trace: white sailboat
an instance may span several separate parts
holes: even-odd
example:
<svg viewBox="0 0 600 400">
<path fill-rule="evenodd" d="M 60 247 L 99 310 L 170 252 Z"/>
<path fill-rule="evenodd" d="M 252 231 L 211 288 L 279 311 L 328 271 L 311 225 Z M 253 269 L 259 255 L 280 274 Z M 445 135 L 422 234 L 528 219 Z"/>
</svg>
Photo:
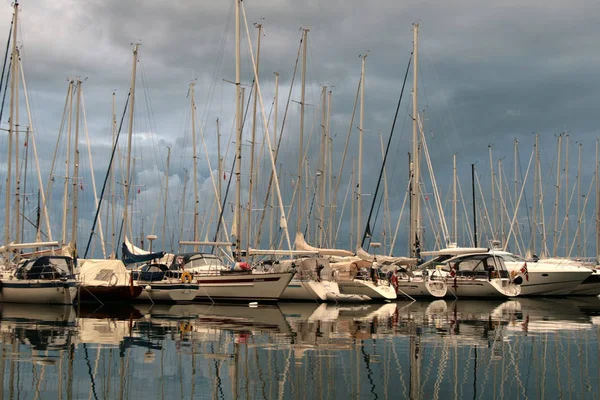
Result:
<svg viewBox="0 0 600 400">
<path fill-rule="evenodd" d="M 21 222 L 19 154 L 19 82 L 21 77 L 25 88 L 24 76 L 17 46 L 17 42 L 19 3 L 14 4 L 11 63 L 10 110 L 8 136 L 8 150 L 5 210 L 5 245 L 0 247 L 0 252 L 4 257 L 4 266 L 5 270 L 0 277 L 0 301 L 5 302 L 42 304 L 46 303 L 59 304 L 72 304 L 77 290 L 77 282 L 74 278 L 74 259 L 69 255 L 49 255 L 37 256 L 34 252 L 29 259 L 22 260 L 21 249 L 27 248 L 58 247 L 58 242 L 42 242 L 38 241 L 33 243 L 21 243 Z M 28 132 L 35 152 L 35 143 L 32 129 L 28 127 Z M 14 205 L 11 200 L 12 192 L 11 188 L 13 179 L 15 179 Z M 29 115 L 29 104 L 26 89 L 25 98 Z M 14 209 L 14 224 L 11 219 Z M 14 176 L 11 168 L 15 164 Z M 16 253 L 15 260 L 10 258 Z M 13 157 L 13 146 L 16 152 Z M 77 234 L 73 230 L 73 238 Z"/>
</svg>

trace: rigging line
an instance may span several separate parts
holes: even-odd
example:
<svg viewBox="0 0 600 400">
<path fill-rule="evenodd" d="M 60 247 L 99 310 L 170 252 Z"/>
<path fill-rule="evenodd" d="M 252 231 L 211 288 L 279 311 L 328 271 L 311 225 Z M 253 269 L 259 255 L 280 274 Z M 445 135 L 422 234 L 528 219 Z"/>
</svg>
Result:
<svg viewBox="0 0 600 400">
<path fill-rule="evenodd" d="M 368 227 L 369 227 L 374 208 L 382 177 L 390 146 L 400 107 L 410 66 L 412 60 L 413 52 L 411 52 L 408 63 L 401 91 L 397 105 L 392 125 L 390 134 L 386 148 L 384 157 L 380 171 L 376 187 L 370 209 L 369 214 L 363 235 L 361 243 L 361 247 L 364 246 L 365 241 L 367 236 Z M 417 118 L 414 115 L 413 118 Z M 368 252 L 368 246 L 367 249 Z"/>
<path fill-rule="evenodd" d="M 225 194 L 224 198 L 220 200 L 222 200 L 222 205 L 214 237 L 214 241 L 216 242 L 218 237 L 224 212 L 232 178 L 235 174 L 233 173 L 236 163 L 237 157 L 234 157 L 230 171 L 229 177 Z M 246 120 L 248 113 L 250 101 L 252 97 L 253 90 L 255 85 L 252 84 L 245 109 L 244 116 L 242 122 L 241 129 L 243 133 Z M 215 246 L 212 246 L 211 254 L 215 250 Z"/>
<path fill-rule="evenodd" d="M 114 156 L 116 151 L 122 127 L 128 106 L 131 93 L 129 91 L 126 101 L 119 127 L 112 150 L 111 155 L 108 166 L 107 173 L 105 176 L 102 188 L 96 209 L 94 220 L 92 222 L 92 226 L 89 238 L 84 255 L 84 258 L 87 258 L 88 253 L 92 239 L 93 239 L 94 231 L 98 217 L 102 204 L 103 199 L 107 184 L 108 178 L 110 174 L 110 170 L 113 163 Z"/>
<path fill-rule="evenodd" d="M 283 135 L 283 131 L 287 118 L 295 79 L 303 42 L 302 41 L 302 36 L 299 43 L 298 49 L 293 72 L 290 84 L 290 88 L 288 92 L 288 96 L 282 122 L 281 129 L 278 136 L 276 150 L 275 148 L 274 160 L 275 166 L 277 163 L 280 148 L 282 141 Z M 271 189 L 276 171 L 271 170 L 269 182 L 267 188 L 267 194 L 265 197 L 264 207 L 266 210 L 266 205 L 269 199 L 270 194 L 272 191 Z M 292 197 L 292 204 L 295 197 L 295 191 Z M 277 132 L 277 128 L 278 127 L 274 126 L 274 131 Z M 260 228 L 259 230 L 259 237 L 260 235 Z"/>
<path fill-rule="evenodd" d="M 5 54 L 3 64 L 2 73 L 0 76 L 0 91 L 1 91 L 5 73 L 9 50 L 11 40 L 12 36 L 12 29 L 14 22 L 14 18 L 13 18 L 10 25 L 9 34 L 6 46 Z M 6 93 L 7 85 L 9 78 L 10 70 L 10 66 L 12 63 L 12 55 L 9 64 L 9 69 L 6 75 L 6 84 L 4 89 L 4 93 L 1 106 L 0 107 L 0 124 L 2 120 L 2 116 L 4 108 Z"/>
</svg>

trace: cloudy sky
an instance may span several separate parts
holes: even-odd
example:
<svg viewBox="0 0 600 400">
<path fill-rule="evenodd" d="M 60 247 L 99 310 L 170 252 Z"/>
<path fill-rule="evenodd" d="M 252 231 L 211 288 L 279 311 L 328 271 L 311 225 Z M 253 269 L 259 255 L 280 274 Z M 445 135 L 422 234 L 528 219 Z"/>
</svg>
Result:
<svg viewBox="0 0 600 400">
<path fill-rule="evenodd" d="M 490 197 L 489 145 L 495 162 L 502 161 L 504 178 L 514 198 L 514 141 L 518 139 L 520 183 L 532 152 L 534 133 L 541 134 L 542 180 L 547 184 L 545 210 L 547 235 L 552 235 L 558 134 L 568 132 L 569 169 L 561 180 L 573 192 L 569 234 L 562 235 L 559 253 L 567 253 L 575 232 L 578 193 L 575 187 L 579 146 L 582 145 L 582 192 L 587 193 L 594 174 L 600 56 L 596 45 L 599 32 L 600 3 L 589 1 L 507 1 L 492 6 L 469 0 L 449 2 L 429 1 L 399 3 L 395 1 L 247 1 L 245 5 L 252 42 L 256 45 L 258 22 L 264 26 L 260 58 L 261 87 L 267 116 L 273 112 L 274 72 L 280 73 L 279 130 L 285 109 L 303 27 L 309 28 L 305 133 L 309 167 L 313 172 L 318 162 L 320 137 L 321 87 L 325 85 L 332 91 L 331 132 L 333 147 L 333 171 L 337 176 L 360 75 L 360 55 L 366 54 L 363 193 L 373 194 L 381 162 L 380 137 L 388 139 L 413 40 L 412 23 L 420 22 L 419 110 L 424 113 L 424 129 L 449 226 L 451 222 L 452 155 L 457 154 L 459 177 L 465 197 L 470 196 L 470 166 L 474 162 L 486 196 Z M 110 154 L 112 90 L 116 90 L 117 120 L 123 112 L 131 74 L 132 43 L 141 43 L 138 67 L 134 132 L 134 236 L 142 232 L 162 235 L 167 147 L 171 148 L 166 244 L 192 238 L 192 181 L 184 179 L 185 170 L 192 174 L 189 83 L 196 78 L 197 125 L 203 130 L 212 170 L 217 168 L 216 121 L 219 117 L 226 170 L 232 168 L 235 85 L 234 48 L 234 1 L 55 1 L 22 2 L 20 14 L 19 40 L 44 179 L 48 179 L 53 153 L 59 132 L 69 77 L 81 77 L 97 187 L 100 192 Z M 411 77 L 402 101 L 387 169 L 392 231 L 402 208 L 407 183 L 407 154 L 411 149 Z M 278 161 L 285 206 L 290 205 L 297 166 L 300 87 L 300 69 L 298 65 Z M 357 155 L 358 109 L 338 195 L 339 245 L 349 245 L 351 198 L 347 199 L 344 214 L 340 212 L 351 175 L 352 161 Z M 83 185 L 79 216 L 79 247 L 87 243 L 94 206 L 86 148 L 82 153 Z M 215 194 L 202 142 L 198 143 L 201 223 L 209 222 Z M 60 230 L 63 172 L 57 168 L 50 209 L 54 239 Z M 242 80 L 249 94 L 253 76 L 246 34 L 242 23 Z M 532 165 L 518 218 L 525 228 L 533 199 Z M 12 13 L 10 1 L 1 1 L 0 34 L 6 44 Z M 582 245 L 591 256 L 595 251 L 593 224 L 587 223 Z M 401 223 L 395 254 L 406 254 L 406 224 Z M 389 243 L 392 232 L 382 236 L 382 208 L 374 239 Z M 244 130 L 244 150 L 248 152 L 252 119 L 249 113 Z M 264 189 L 270 168 L 261 160 L 259 186 Z M 458 243 L 471 244 L 467 229 L 460 228 Z M 560 199 L 560 225 L 564 224 L 565 189 Z M 262 146 L 264 127 L 258 121 L 258 149 Z M 364 196 L 363 215 L 367 215 L 372 196 Z M 8 127 L 8 99 L 0 126 Z M 459 205 L 462 227 L 470 218 Z M 294 209 L 289 224 L 291 233 L 296 228 Z M 264 191 L 253 208 L 262 209 Z M 424 221 L 429 235 L 438 228 Z M 253 211 L 253 221 L 259 223 L 261 211 Z M 593 196 L 585 211 L 593 215 Z M 250 165 L 245 161 L 243 174 L 247 180 Z M 185 210 L 182 203 L 184 185 L 187 194 Z M 567 151 L 563 148 L 561 162 L 564 166 Z M 126 122 L 120 148 L 124 150 Z M 6 149 L 6 135 L 2 135 L 1 146 Z M 424 190 L 431 193 L 429 180 Z M 6 175 L 5 156 L 2 173 Z"/>
</svg>

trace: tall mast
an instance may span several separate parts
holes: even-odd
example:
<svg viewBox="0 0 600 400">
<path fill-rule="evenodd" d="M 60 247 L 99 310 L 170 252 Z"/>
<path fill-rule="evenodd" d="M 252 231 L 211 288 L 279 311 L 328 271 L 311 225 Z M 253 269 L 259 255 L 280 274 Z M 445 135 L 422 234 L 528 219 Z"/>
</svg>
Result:
<svg viewBox="0 0 600 400">
<path fill-rule="evenodd" d="M 581 218 L 582 220 L 581 213 L 581 169 L 582 149 L 582 145 L 583 144 L 579 143 L 578 150 L 578 161 L 577 184 L 577 242 L 577 258 L 581 257 L 582 242 L 581 227 Z"/>
<path fill-rule="evenodd" d="M 563 134 L 561 133 L 558 138 L 558 149 L 556 177 L 556 186 L 554 210 L 555 216 L 553 238 L 553 257 L 556 257 L 557 253 L 558 239 L 558 210 L 560 191 L 560 167 L 561 163 L 562 143 L 562 138 Z"/>
<path fill-rule="evenodd" d="M 364 111 L 364 98 L 365 76 L 365 63 L 367 54 L 362 55 L 361 70 L 361 97 L 359 113 L 359 143 L 358 164 L 357 187 L 357 206 L 356 237 L 356 246 L 360 246 L 362 237 L 362 184 L 363 144 L 363 133 Z"/>
<path fill-rule="evenodd" d="M 163 214 L 163 218 L 162 237 L 161 239 L 163 243 L 163 249 L 166 249 L 166 237 L 167 215 L 168 194 L 169 192 L 169 172 L 171 153 L 171 147 L 167 147 L 168 151 L 166 168 L 165 175 L 165 197 Z"/>
<path fill-rule="evenodd" d="M 76 103 L 75 130 L 74 151 L 73 180 L 72 199 L 71 244 L 76 252 L 77 234 L 78 204 L 78 192 L 79 156 L 79 147 L 78 149 L 79 133 L 80 107 L 81 99 L 81 86 L 82 82 L 78 79 L 76 83 Z"/>
<path fill-rule="evenodd" d="M 275 71 L 275 89 L 273 117 L 273 144 L 274 142 L 273 156 L 275 156 L 275 151 L 277 140 L 278 118 L 279 78 L 279 73 Z M 274 187 L 272 187 L 270 197 L 270 212 L 269 235 L 269 248 L 270 250 L 273 246 L 274 220 L 275 214 L 275 200 L 276 192 Z"/>
<path fill-rule="evenodd" d="M 15 79 L 16 83 L 14 96 L 15 96 L 14 132 L 15 148 L 15 195 L 14 210 L 17 210 L 14 214 L 15 220 L 15 241 L 20 244 L 21 240 L 21 231 L 20 204 L 20 164 L 19 155 L 20 151 L 19 138 L 19 132 L 20 128 L 19 119 L 19 76 L 20 64 L 19 60 L 20 56 L 18 49 L 16 54 L 17 58 L 14 62 L 16 63 L 15 70 Z M 19 257 L 17 255 L 17 262 L 19 261 Z"/>
<path fill-rule="evenodd" d="M 458 243 L 458 232 L 457 199 L 457 179 L 456 158 L 456 154 L 453 155 L 453 236 L 454 243 Z"/>
<path fill-rule="evenodd" d="M 303 170 L 304 152 L 303 148 L 305 101 L 306 66 L 307 42 L 307 34 L 310 29 L 302 28 L 303 34 L 302 40 L 303 48 L 303 60 L 301 76 L 301 98 L 300 107 L 301 105 L 300 118 L 299 145 L 298 175 L 296 186 L 298 195 L 297 212 L 297 231 L 301 232 L 301 225 L 303 201 L 302 180 Z"/>
<path fill-rule="evenodd" d="M 473 221 L 473 240 L 474 248 L 478 246 L 477 220 L 476 208 L 475 187 L 475 164 L 471 164 L 471 169 L 472 191 L 472 199 Z"/>
<path fill-rule="evenodd" d="M 235 237 L 236 241 L 235 256 L 236 261 L 241 261 L 241 166 L 242 136 L 242 108 L 241 99 L 240 66 L 240 0 L 235 0 L 235 47 L 236 51 L 235 60 L 235 65 L 236 103 L 236 172 L 236 198 L 235 221 Z"/>
<path fill-rule="evenodd" d="M 600 263 L 600 188 L 599 165 L 600 160 L 599 157 L 599 139 L 597 136 L 596 141 L 596 156 L 595 175 L 596 207 L 596 264 Z"/>
<path fill-rule="evenodd" d="M 533 218 L 532 241 L 532 254 L 536 256 L 538 220 L 537 222 L 538 212 L 539 205 L 538 207 L 539 198 L 538 200 L 539 184 L 539 159 L 538 144 L 539 134 L 536 133 L 535 138 L 534 150 L 535 152 L 534 180 L 534 190 L 533 213 Z"/>
<path fill-rule="evenodd" d="M 13 25 L 11 63 L 12 68 L 11 77 L 11 89 L 10 112 L 9 122 L 8 141 L 7 177 L 5 191 L 6 189 L 5 210 L 5 245 L 11 242 L 10 231 L 11 190 L 12 168 L 12 156 L 13 136 L 15 112 L 16 89 L 18 73 L 16 74 L 18 61 L 17 48 L 16 44 L 17 40 L 18 2 L 15 2 L 14 6 Z"/>
<path fill-rule="evenodd" d="M 497 227 L 497 204 L 495 196 L 496 176 L 494 170 L 494 166 L 492 154 L 492 146 L 488 145 L 489 155 L 491 183 L 491 192 L 492 200 L 493 216 L 492 235 L 492 239 L 496 239 Z"/>
<path fill-rule="evenodd" d="M 332 202 L 332 184 L 333 180 L 332 169 L 332 151 L 330 129 L 331 114 L 332 100 L 332 90 L 330 90 L 328 94 L 327 111 L 327 141 L 326 145 L 328 161 L 328 179 L 327 184 L 329 211 L 328 231 L 329 235 L 328 241 L 329 245 L 333 247 L 333 228 L 335 220 L 334 216 L 335 214 L 335 206 Z"/>
<path fill-rule="evenodd" d="M 113 168 L 114 164 L 114 158 L 110 167 L 111 179 L 111 224 L 112 228 L 111 237 L 111 242 L 112 254 L 116 255 L 117 252 L 116 247 L 116 218 L 115 214 L 116 204 L 115 187 L 116 179 L 116 175 Z M 114 90 L 112 93 L 112 147 L 114 148 L 116 141 L 117 130 L 116 111 L 116 94 Z"/>
<path fill-rule="evenodd" d="M 262 29 L 262 24 L 255 24 L 258 31 L 257 47 L 256 66 L 257 75 L 254 83 L 253 114 L 252 126 L 251 143 L 250 165 L 249 186 L 248 211 L 247 214 L 247 225 L 246 229 L 247 239 L 247 247 L 250 247 L 252 234 L 252 211 L 253 195 L 254 173 L 255 175 L 254 166 L 256 133 L 257 105 L 258 96 L 256 90 L 259 71 L 260 48 Z"/>
<path fill-rule="evenodd" d="M 569 170 L 569 134 L 565 134 L 565 168 L 564 172 L 565 178 L 565 256 L 568 256 L 570 246 L 569 241 L 569 207 L 570 203 L 569 198 L 570 193 L 569 184 L 568 174 Z"/>
<path fill-rule="evenodd" d="M 497 179 L 498 186 L 498 197 L 500 201 L 500 234 L 499 238 L 502 246 L 504 246 L 505 234 L 505 230 L 504 232 L 505 226 L 504 222 L 505 216 L 505 204 L 503 200 L 503 163 L 502 159 L 498 159 L 498 181 Z"/>
<path fill-rule="evenodd" d="M 327 100 L 327 87 L 323 85 L 322 92 L 322 105 L 321 122 L 322 126 L 321 147 L 320 167 L 319 170 L 320 174 L 318 186 L 319 192 L 319 214 L 318 237 L 318 246 L 323 248 L 324 240 L 325 216 L 325 209 L 326 177 L 326 171 L 327 167 L 326 162 L 326 154 L 327 150 L 326 146 L 327 140 L 327 133 L 326 120 L 327 116 L 326 112 Z"/>
<path fill-rule="evenodd" d="M 132 72 L 130 90 L 130 100 L 127 147 L 126 172 L 124 183 L 124 202 L 123 225 L 123 232 L 125 239 L 127 236 L 129 219 L 128 212 L 131 172 L 131 153 L 133 130 L 135 95 L 135 90 L 136 72 L 138 51 L 140 44 L 134 43 Z"/>
<path fill-rule="evenodd" d="M 65 162 L 65 173 L 63 189 L 63 199 L 62 222 L 62 244 L 67 243 L 67 229 L 68 197 L 68 187 L 70 163 L 71 143 L 72 119 L 73 97 L 73 87 L 74 81 L 70 79 L 69 86 L 69 92 L 68 96 L 69 108 L 67 126 L 67 146 Z"/>
<path fill-rule="evenodd" d="M 181 217 L 180 238 L 183 237 L 183 230 L 185 223 L 185 208 L 186 193 L 188 177 L 188 171 L 186 168 L 184 171 L 184 180 L 182 202 L 181 209 L 180 207 Z M 181 251 L 181 244 L 179 244 L 179 251 Z"/>
<path fill-rule="evenodd" d="M 221 146 L 221 141 L 220 124 L 219 119 L 218 117 L 216 121 L 217 135 L 217 146 L 218 164 L 217 164 L 219 180 L 218 178 L 218 201 L 221 202 L 222 200 L 222 179 L 220 179 L 220 177 L 223 171 L 222 170 Z"/>
<path fill-rule="evenodd" d="M 411 210 L 410 233 L 410 249 L 412 257 L 418 257 L 418 251 L 417 246 L 419 242 L 418 236 L 419 234 L 420 208 L 420 188 L 419 153 L 418 116 L 418 37 L 419 23 L 413 24 L 413 57 L 414 61 L 413 68 L 413 89 L 412 96 L 413 108 L 412 112 L 413 126 L 413 139 L 412 158 L 413 160 L 411 168 L 412 170 L 411 195 L 410 212 Z"/>
<path fill-rule="evenodd" d="M 197 155 L 196 132 L 196 117 L 195 94 L 195 81 L 190 83 L 191 109 L 192 137 L 193 159 L 194 200 L 193 239 L 195 243 L 199 240 L 199 225 L 198 221 L 199 213 L 198 209 L 199 207 L 198 181 L 197 170 L 198 159 Z M 198 246 L 194 244 L 194 251 L 198 252 Z"/>
</svg>

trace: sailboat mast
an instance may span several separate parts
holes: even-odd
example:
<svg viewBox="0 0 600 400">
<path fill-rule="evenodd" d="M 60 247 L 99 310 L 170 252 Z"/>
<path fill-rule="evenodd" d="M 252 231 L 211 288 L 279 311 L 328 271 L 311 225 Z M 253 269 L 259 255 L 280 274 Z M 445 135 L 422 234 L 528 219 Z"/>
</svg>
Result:
<svg viewBox="0 0 600 400">
<path fill-rule="evenodd" d="M 410 209 L 411 213 L 410 230 L 410 249 L 412 257 L 418 257 L 418 251 L 417 246 L 419 242 L 418 236 L 419 232 L 420 210 L 420 193 L 419 148 L 418 121 L 417 123 L 418 113 L 418 37 L 419 23 L 413 24 L 413 57 L 414 61 L 413 68 L 413 89 L 412 96 L 413 108 L 412 112 L 413 126 L 413 140 L 411 174 L 411 196 Z"/>
<path fill-rule="evenodd" d="M 278 109 L 279 87 L 279 73 L 275 71 L 275 88 L 273 118 L 273 144 L 277 143 L 278 116 Z M 270 197 L 270 210 L 269 233 L 269 250 L 273 247 L 274 220 L 275 208 L 275 188 L 272 187 Z M 273 151 L 273 157 L 275 157 L 275 148 Z"/>
<path fill-rule="evenodd" d="M 326 112 L 327 104 L 327 86 L 323 86 L 322 91 L 322 109 L 321 116 L 322 132 L 321 141 L 320 166 L 318 174 L 320 174 L 318 183 L 319 195 L 319 212 L 318 235 L 318 246 L 323 248 L 324 240 L 325 216 L 326 171 L 327 166 L 326 163 L 326 154 L 327 150 L 326 146 L 327 140 L 326 120 L 327 116 Z"/>
<path fill-rule="evenodd" d="M 195 81 L 190 83 L 191 111 L 192 137 L 193 162 L 194 198 L 193 238 L 196 243 L 199 239 L 199 226 L 198 222 L 199 212 L 199 201 L 198 186 L 197 165 L 198 163 L 196 137 L 196 117 L 195 94 Z M 194 244 L 194 251 L 198 252 L 198 246 Z"/>
<path fill-rule="evenodd" d="M 235 246 L 235 261 L 241 261 L 241 166 L 242 136 L 242 114 L 240 72 L 240 0 L 235 0 L 236 5 L 235 8 L 235 65 L 236 103 L 236 166 L 235 170 L 236 176 L 236 198 L 235 221 L 235 237 L 236 241 Z"/>
<path fill-rule="evenodd" d="M 582 195 L 581 190 L 581 172 L 582 150 L 582 145 L 583 144 L 579 143 L 578 150 L 578 161 L 577 184 L 577 231 L 576 229 L 577 235 L 577 257 L 580 258 L 581 256 L 582 243 L 581 226 L 582 219 L 581 212 L 581 199 Z"/>
<path fill-rule="evenodd" d="M 553 257 L 556 257 L 557 253 L 558 239 L 558 211 L 560 191 L 560 167 L 561 163 L 562 143 L 562 138 L 563 134 L 561 133 L 558 138 L 558 146 L 556 178 L 556 186 L 554 210 L 555 216 L 553 238 Z"/>
<path fill-rule="evenodd" d="M 10 112 L 9 122 L 8 141 L 7 177 L 5 191 L 6 189 L 5 212 L 5 242 L 7 245 L 10 241 L 10 232 L 11 188 L 12 164 L 12 150 L 13 140 L 14 120 L 15 98 L 18 73 L 16 73 L 17 55 L 17 48 L 16 44 L 17 40 L 18 2 L 17 1 L 14 5 L 12 44 L 11 63 L 12 68 L 11 77 L 11 89 Z"/>
<path fill-rule="evenodd" d="M 565 168 L 564 172 L 565 178 L 565 236 L 565 256 L 568 256 L 570 246 L 569 241 L 569 208 L 570 204 L 569 197 L 570 194 L 568 173 L 569 171 L 569 134 L 565 134 Z"/>
<path fill-rule="evenodd" d="M 359 142 L 358 163 L 357 186 L 357 206 L 356 237 L 356 246 L 360 246 L 361 242 L 362 226 L 362 179 L 363 149 L 363 133 L 364 111 L 364 98 L 365 76 L 365 63 L 367 54 L 362 55 L 361 70 L 361 97 L 359 113 Z"/>
<path fill-rule="evenodd" d="M 257 47 L 256 66 L 257 76 L 255 80 L 254 87 L 253 110 L 253 115 L 251 139 L 250 167 L 249 184 L 248 210 L 247 215 L 247 225 L 246 229 L 247 239 L 247 247 L 250 247 L 252 234 L 252 208 L 253 198 L 255 166 L 254 164 L 255 152 L 257 109 L 258 94 L 256 89 L 259 71 L 260 49 L 262 30 L 262 24 L 255 24 L 258 31 Z"/>
<path fill-rule="evenodd" d="M 15 79 L 16 83 L 15 88 L 15 99 L 14 130 L 15 152 L 15 195 L 14 210 L 17 210 L 14 214 L 15 220 L 15 239 L 16 243 L 21 243 L 21 234 L 20 201 L 20 164 L 19 155 L 20 151 L 19 138 L 19 132 L 20 128 L 19 121 L 19 85 L 18 81 L 20 66 L 19 60 L 20 56 L 18 49 L 16 55 L 18 59 L 14 60 L 16 64 L 15 69 Z M 20 260 L 17 256 L 17 262 Z"/>
<path fill-rule="evenodd" d="M 130 186 L 131 172 L 131 153 L 133 130 L 135 95 L 135 87 L 138 50 L 140 45 L 137 42 L 134 46 L 133 55 L 133 60 L 130 93 L 130 107 L 129 111 L 128 134 L 127 147 L 126 170 L 126 174 L 124 182 L 124 201 L 123 224 L 123 233 L 125 238 L 127 237 L 129 220 L 128 211 Z"/>
<path fill-rule="evenodd" d="M 599 139 L 597 136 L 596 141 L 596 156 L 595 175 L 596 207 L 596 264 L 600 263 L 600 188 L 599 165 L 600 160 L 599 157 Z"/>
<path fill-rule="evenodd" d="M 113 159 L 110 166 L 111 182 L 111 225 L 112 229 L 111 236 L 111 244 L 112 254 L 116 255 L 117 252 L 116 247 L 116 219 L 115 214 L 116 204 L 115 187 L 116 175 L 113 168 L 114 164 L 114 159 Z M 116 143 L 117 128 L 116 113 L 116 94 L 114 90 L 112 93 L 112 148 L 114 148 Z"/>
<path fill-rule="evenodd" d="M 492 235 L 492 239 L 496 239 L 497 227 L 497 204 L 495 196 L 496 176 L 494 170 L 494 166 L 492 152 L 492 146 L 490 145 L 488 146 L 489 156 L 491 183 L 491 192 L 492 202 L 493 216 Z"/>
<path fill-rule="evenodd" d="M 78 79 L 76 83 L 76 104 L 75 129 L 74 152 L 73 179 L 72 199 L 71 244 L 76 252 L 77 234 L 78 204 L 78 187 L 79 161 L 79 147 L 78 149 L 79 133 L 80 107 L 81 99 L 81 86 L 82 82 Z"/>
<path fill-rule="evenodd" d="M 67 243 L 67 229 L 68 197 L 68 187 L 70 163 L 71 143 L 72 119 L 73 97 L 73 87 L 74 81 L 70 80 L 69 84 L 68 105 L 69 109 L 68 113 L 67 130 L 67 147 L 65 161 L 65 174 L 63 188 L 63 199 L 62 222 L 62 244 Z"/>
<path fill-rule="evenodd" d="M 454 242 L 458 243 L 458 222 L 457 217 L 458 219 L 457 212 L 457 180 L 456 157 L 456 153 L 453 156 L 453 215 L 452 213 L 453 219 L 453 233 L 452 235 Z"/>
<path fill-rule="evenodd" d="M 534 182 L 534 190 L 533 213 L 533 218 L 532 241 L 532 255 L 536 255 L 537 238 L 538 220 L 537 222 L 538 212 L 538 206 L 539 198 L 538 200 L 539 184 L 539 159 L 538 144 L 539 134 L 536 133 L 535 138 L 534 150 L 535 152 Z"/>
<path fill-rule="evenodd" d="M 302 29 L 303 35 L 302 39 L 303 49 L 303 59 L 301 75 L 301 100 L 300 104 L 301 108 L 300 113 L 300 128 L 299 132 L 298 175 L 296 186 L 298 195 L 297 210 L 297 231 L 300 232 L 301 228 L 302 215 L 303 199 L 302 182 L 304 154 L 303 144 L 304 130 L 305 99 L 306 68 L 307 40 L 307 34 L 310 29 L 304 28 Z"/>
<path fill-rule="evenodd" d="M 478 243 L 477 220 L 476 206 L 475 189 L 475 164 L 471 164 L 471 169 L 472 191 L 472 200 L 473 222 L 473 242 L 474 247 L 478 247 Z"/>
<path fill-rule="evenodd" d="M 169 190 L 169 172 L 171 153 L 171 147 L 168 147 L 167 161 L 165 175 L 165 197 L 163 213 L 163 219 L 162 236 L 161 240 L 163 241 L 163 249 L 166 249 L 166 237 L 167 215 L 168 196 Z"/>
</svg>

